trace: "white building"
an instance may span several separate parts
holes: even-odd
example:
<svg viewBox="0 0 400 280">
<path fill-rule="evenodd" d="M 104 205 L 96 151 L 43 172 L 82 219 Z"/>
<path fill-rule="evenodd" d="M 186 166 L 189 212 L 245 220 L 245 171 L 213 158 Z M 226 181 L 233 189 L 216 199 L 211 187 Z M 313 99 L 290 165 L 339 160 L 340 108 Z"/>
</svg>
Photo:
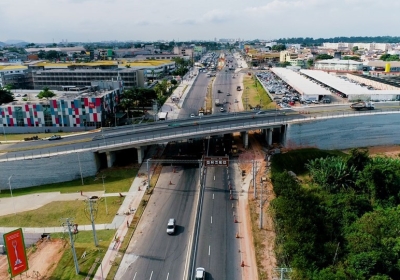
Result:
<svg viewBox="0 0 400 280">
<path fill-rule="evenodd" d="M 323 70 L 344 71 L 362 71 L 363 67 L 363 63 L 351 60 L 327 59 L 329 60 L 324 60 L 316 61 L 314 65 L 314 69 L 319 70 Z"/>
</svg>

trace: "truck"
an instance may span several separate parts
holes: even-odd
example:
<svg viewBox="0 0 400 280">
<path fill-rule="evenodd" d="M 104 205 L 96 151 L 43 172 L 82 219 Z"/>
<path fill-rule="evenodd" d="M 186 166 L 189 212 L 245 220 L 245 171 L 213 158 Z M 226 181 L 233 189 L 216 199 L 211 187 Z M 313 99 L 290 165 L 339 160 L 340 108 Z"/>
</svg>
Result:
<svg viewBox="0 0 400 280">
<path fill-rule="evenodd" d="M 362 101 L 364 102 L 357 102 L 350 105 L 350 109 L 351 108 L 355 110 L 373 110 L 375 108 L 373 103 L 371 102 L 366 102 Z"/>
<path fill-rule="evenodd" d="M 232 145 L 231 154 L 233 157 L 238 156 L 238 150 L 237 145 Z"/>
<path fill-rule="evenodd" d="M 220 106 L 221 104 L 219 99 L 217 99 L 219 98 L 215 99 L 215 106 Z"/>
</svg>

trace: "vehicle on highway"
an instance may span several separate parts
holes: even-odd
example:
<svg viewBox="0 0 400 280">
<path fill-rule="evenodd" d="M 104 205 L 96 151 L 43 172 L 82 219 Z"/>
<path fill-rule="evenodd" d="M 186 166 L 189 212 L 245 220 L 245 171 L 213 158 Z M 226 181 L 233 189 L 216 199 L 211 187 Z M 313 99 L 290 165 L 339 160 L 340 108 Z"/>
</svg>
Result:
<svg viewBox="0 0 400 280">
<path fill-rule="evenodd" d="M 205 269 L 201 267 L 197 267 L 199 268 L 196 268 L 195 280 L 204 280 L 205 278 Z"/>
<path fill-rule="evenodd" d="M 170 218 L 172 219 L 169 219 L 167 226 L 167 234 L 171 235 L 175 233 L 176 222 L 174 218 Z"/>
<path fill-rule="evenodd" d="M 350 107 L 355 110 L 365 110 L 363 109 L 372 110 L 375 108 L 374 103 L 370 102 L 358 102 L 356 103 L 352 103 Z"/>
<path fill-rule="evenodd" d="M 229 93 L 227 93 L 227 96 L 231 96 L 231 94 Z"/>
<path fill-rule="evenodd" d="M 241 86 L 237 86 L 237 91 L 241 91 Z"/>
<path fill-rule="evenodd" d="M 226 110 L 223 108 L 224 107 L 220 108 L 220 112 L 224 112 Z"/>
<path fill-rule="evenodd" d="M 219 93 L 222 93 L 222 91 L 220 90 L 216 91 Z"/>
<path fill-rule="evenodd" d="M 190 114 L 190 117 L 193 118 L 195 117 L 195 114 L 191 113 L 193 114 Z"/>
<path fill-rule="evenodd" d="M 238 103 L 238 100 L 236 99 L 233 101 L 236 103 Z"/>
<path fill-rule="evenodd" d="M 50 141 L 53 140 L 59 140 L 63 138 L 59 135 L 53 135 L 47 139 Z"/>
</svg>

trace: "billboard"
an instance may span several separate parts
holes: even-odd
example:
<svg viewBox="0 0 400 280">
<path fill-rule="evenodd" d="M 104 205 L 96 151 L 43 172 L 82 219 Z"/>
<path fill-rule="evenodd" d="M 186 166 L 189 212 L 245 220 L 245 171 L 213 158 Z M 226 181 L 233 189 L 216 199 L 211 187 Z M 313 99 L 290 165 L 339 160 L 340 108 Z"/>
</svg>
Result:
<svg viewBox="0 0 400 280">
<path fill-rule="evenodd" d="M 20 228 L 10 232 L 3 235 L 4 243 L 6 248 L 8 261 L 9 265 L 9 271 L 12 278 L 28 270 L 29 269 L 28 264 L 25 247 L 22 229 Z"/>
<path fill-rule="evenodd" d="M 225 167 L 229 166 L 229 157 L 204 157 L 204 165 L 208 167 L 227 166 Z"/>
</svg>

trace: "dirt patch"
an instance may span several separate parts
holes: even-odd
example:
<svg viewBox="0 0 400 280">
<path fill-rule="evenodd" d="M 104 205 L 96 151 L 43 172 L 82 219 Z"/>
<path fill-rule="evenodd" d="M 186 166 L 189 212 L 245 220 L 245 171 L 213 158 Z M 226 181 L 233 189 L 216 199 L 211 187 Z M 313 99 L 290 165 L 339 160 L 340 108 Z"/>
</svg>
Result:
<svg viewBox="0 0 400 280">
<path fill-rule="evenodd" d="M 248 198 L 250 213 L 246 213 L 251 216 L 252 223 L 251 228 L 252 233 L 247 232 L 247 234 L 252 234 L 258 271 L 258 279 L 272 279 L 276 265 L 276 259 L 274 250 L 275 238 L 275 232 L 272 217 L 269 212 L 269 202 L 275 198 L 272 184 L 270 183 L 267 163 L 265 160 L 265 153 L 261 144 L 256 138 L 254 133 L 249 133 L 249 140 L 250 148 L 244 152 L 239 156 L 240 164 L 240 168 L 246 172 L 246 174 L 251 174 L 252 170 L 252 163 L 248 161 L 255 160 L 257 163 L 257 167 L 256 186 L 257 198 L 254 197 L 254 193 L 253 182 L 250 183 L 249 194 Z M 260 230 L 260 201 L 262 202 L 263 208 L 262 228 Z M 267 179 L 261 184 L 261 178 Z M 261 196 L 261 187 L 263 191 L 262 199 Z"/>
<path fill-rule="evenodd" d="M 400 158 L 400 146 L 398 145 L 394 145 L 396 146 L 382 146 L 368 147 L 369 154 L 372 156 L 386 156 L 392 158 Z"/>
<path fill-rule="evenodd" d="M 33 247 L 29 249 L 28 258 L 29 270 L 18 277 L 18 279 L 27 279 L 31 278 L 38 279 L 49 279 L 61 258 L 64 252 L 65 242 L 57 240 L 50 241 L 40 241 L 36 244 L 36 248 Z M 0 256 L 0 279 L 9 279 L 8 266 L 8 262 L 6 256 Z"/>
</svg>

